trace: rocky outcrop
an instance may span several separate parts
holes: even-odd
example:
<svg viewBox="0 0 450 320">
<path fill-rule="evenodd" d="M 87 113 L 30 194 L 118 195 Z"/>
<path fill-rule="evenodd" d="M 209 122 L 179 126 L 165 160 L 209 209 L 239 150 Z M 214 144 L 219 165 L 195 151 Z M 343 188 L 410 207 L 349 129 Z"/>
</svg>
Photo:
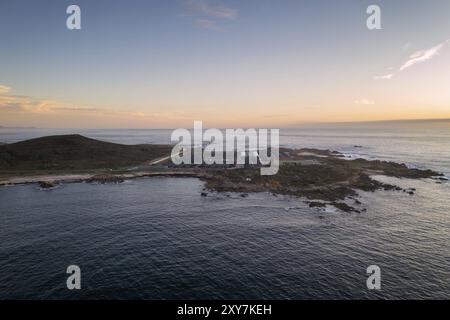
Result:
<svg viewBox="0 0 450 320">
<path fill-rule="evenodd" d="M 110 174 L 98 174 L 86 180 L 86 182 L 91 183 L 98 183 L 102 184 L 113 183 L 121 183 L 125 181 L 125 180 L 122 176 Z"/>
<path fill-rule="evenodd" d="M 412 188 L 405 189 L 373 179 L 371 175 L 383 175 L 391 177 L 416 179 L 429 178 L 441 181 L 446 178 L 434 171 L 409 168 L 404 164 L 384 161 L 359 159 L 353 160 L 342 159 L 329 150 L 322 151 L 313 149 L 294 150 L 284 149 L 285 158 L 290 157 L 295 161 L 282 163 L 277 174 L 272 176 L 261 176 L 259 170 L 255 168 L 246 168 L 230 170 L 220 170 L 212 172 L 209 176 L 204 178 L 207 188 L 221 192 L 235 192 L 243 194 L 254 192 L 269 192 L 273 194 L 279 194 L 302 197 L 314 201 L 308 202 L 310 207 L 322 207 L 328 204 L 346 212 L 361 212 L 365 209 L 357 209 L 344 202 L 346 199 L 353 198 L 358 195 L 358 190 L 372 192 L 379 190 L 392 191 L 396 192 L 401 191 L 409 195 L 414 195 L 416 190 Z M 313 159 L 320 156 L 320 163 L 306 166 L 302 165 L 300 161 L 307 159 Z M 361 205 L 360 200 L 355 200 L 353 205 L 357 206 Z"/>
<path fill-rule="evenodd" d="M 53 181 L 39 181 L 38 183 L 41 188 L 44 189 L 50 189 L 55 187 L 59 184 L 57 182 Z"/>
</svg>

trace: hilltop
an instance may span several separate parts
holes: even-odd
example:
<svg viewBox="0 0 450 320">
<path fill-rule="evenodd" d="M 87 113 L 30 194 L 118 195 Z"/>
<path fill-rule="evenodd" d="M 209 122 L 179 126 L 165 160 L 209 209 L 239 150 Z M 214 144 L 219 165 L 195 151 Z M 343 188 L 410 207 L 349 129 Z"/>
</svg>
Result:
<svg viewBox="0 0 450 320">
<path fill-rule="evenodd" d="M 171 146 L 167 145 L 151 145 L 147 144 L 133 145 L 125 145 L 100 141 L 82 136 L 77 134 L 71 135 L 63 135 L 42 137 L 10 144 L 6 144 L 0 145 L 0 172 L 32 172 L 78 171 L 100 169 L 118 169 L 124 167 L 136 165 L 161 157 L 170 153 Z"/>
</svg>

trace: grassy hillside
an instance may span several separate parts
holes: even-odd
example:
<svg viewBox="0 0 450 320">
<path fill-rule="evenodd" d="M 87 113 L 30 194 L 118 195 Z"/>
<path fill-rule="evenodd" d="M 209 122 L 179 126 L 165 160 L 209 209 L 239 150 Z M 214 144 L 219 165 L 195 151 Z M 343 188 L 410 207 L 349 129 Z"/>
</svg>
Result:
<svg viewBox="0 0 450 320">
<path fill-rule="evenodd" d="M 139 164 L 170 154 L 171 146 L 165 145 L 124 145 L 99 141 L 79 135 L 63 135 L 59 136 L 50 136 L 28 140 L 11 144 L 0 145 L 0 172 L 29 171 L 43 171 L 47 172 L 62 171 L 78 171 L 96 169 L 116 169 Z"/>
</svg>

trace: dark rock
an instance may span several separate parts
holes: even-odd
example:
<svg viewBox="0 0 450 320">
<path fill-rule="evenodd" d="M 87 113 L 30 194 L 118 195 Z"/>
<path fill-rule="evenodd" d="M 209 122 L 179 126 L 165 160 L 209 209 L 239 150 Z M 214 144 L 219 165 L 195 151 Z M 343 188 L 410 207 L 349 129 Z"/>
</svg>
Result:
<svg viewBox="0 0 450 320">
<path fill-rule="evenodd" d="M 203 197 L 207 197 L 208 193 L 204 192 L 201 192 L 201 196 Z"/>
<path fill-rule="evenodd" d="M 311 202 L 309 202 L 309 207 L 312 208 L 321 208 L 326 207 L 326 203 L 313 201 Z"/>
<path fill-rule="evenodd" d="M 355 212 L 359 213 L 359 211 L 343 202 L 333 202 L 330 204 L 342 211 L 347 212 Z"/>
<path fill-rule="evenodd" d="M 125 181 L 125 179 L 121 176 L 114 175 L 110 174 L 98 174 L 100 175 L 96 175 L 86 180 L 86 182 L 93 183 L 107 184 L 108 183 L 121 183 Z"/>
<path fill-rule="evenodd" d="M 248 194 L 244 193 L 243 193 L 239 195 L 241 196 L 240 197 L 244 198 L 248 197 Z"/>
<path fill-rule="evenodd" d="M 40 187 L 44 189 L 48 189 L 53 188 L 57 186 L 57 183 L 53 181 L 39 181 L 38 183 Z"/>
</svg>

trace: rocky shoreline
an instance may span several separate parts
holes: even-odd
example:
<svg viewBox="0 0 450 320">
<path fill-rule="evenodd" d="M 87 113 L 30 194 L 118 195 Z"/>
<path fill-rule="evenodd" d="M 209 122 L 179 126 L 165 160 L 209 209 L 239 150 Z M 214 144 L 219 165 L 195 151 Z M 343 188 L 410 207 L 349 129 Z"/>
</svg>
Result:
<svg viewBox="0 0 450 320">
<path fill-rule="evenodd" d="M 442 174 L 429 170 L 411 169 L 404 164 L 375 160 L 366 160 L 362 159 L 350 160 L 343 159 L 342 155 L 334 151 L 307 149 L 296 150 L 284 149 L 283 154 L 289 153 L 288 159 L 284 158 L 278 174 L 274 176 L 260 176 L 256 170 L 249 168 L 214 172 L 211 176 L 205 179 L 207 189 L 222 192 L 237 192 L 241 193 L 262 192 L 270 192 L 274 194 L 288 195 L 306 198 L 310 206 L 318 208 L 330 205 L 347 212 L 360 212 L 365 210 L 356 208 L 362 204 L 358 199 L 358 191 L 373 192 L 379 190 L 404 192 L 410 195 L 415 195 L 415 189 L 404 189 L 397 186 L 380 182 L 370 176 L 375 175 L 382 175 L 390 177 L 414 179 L 420 179 L 429 178 L 438 181 L 446 180 Z"/>
<path fill-rule="evenodd" d="M 27 175 L 22 172 L 16 174 L 9 168 L 8 172 L 2 172 L 0 167 L 0 186 L 36 183 L 43 189 L 51 189 L 61 184 L 79 182 L 104 184 L 109 183 L 121 183 L 126 180 L 147 177 L 191 177 L 198 178 L 205 182 L 205 190 L 199 195 L 205 197 L 211 192 L 235 192 L 244 197 L 253 192 L 269 192 L 275 195 L 286 195 L 304 198 L 311 208 L 323 208 L 328 205 L 333 206 L 345 212 L 361 212 L 366 210 L 361 207 L 362 203 L 357 199 L 359 191 L 373 192 L 379 190 L 402 192 L 414 196 L 416 189 L 403 189 L 397 186 L 380 182 L 372 178 L 373 175 L 382 175 L 390 177 L 414 179 L 432 179 L 437 183 L 443 183 L 448 180 L 440 173 L 430 170 L 424 170 L 409 168 L 404 164 L 384 161 L 359 159 L 351 160 L 345 159 L 343 155 L 335 151 L 312 149 L 295 149 L 280 148 L 280 165 L 279 172 L 272 176 L 260 176 L 260 166 L 247 166 L 241 167 L 219 166 L 208 167 L 203 165 L 181 166 L 177 167 L 170 163 L 170 157 L 164 156 L 160 162 L 153 159 L 146 163 L 131 167 L 114 170 L 110 169 L 93 169 L 88 172 L 72 173 L 69 167 L 64 174 L 41 173 L 37 170 L 31 172 Z M 59 167 L 64 168 L 64 164 L 60 162 Z"/>
<path fill-rule="evenodd" d="M 212 192 L 228 192 L 239 193 L 244 199 L 249 193 L 260 192 L 269 192 L 275 195 L 286 195 L 304 198 L 306 203 L 312 208 L 324 208 L 329 205 L 345 212 L 364 212 L 366 208 L 361 208 L 362 203 L 357 199 L 359 190 L 373 192 L 379 190 L 403 192 L 412 196 L 416 193 L 416 189 L 404 189 L 394 185 L 383 183 L 371 178 L 371 175 L 382 175 L 399 178 L 418 179 L 429 178 L 439 182 L 448 181 L 442 174 L 429 170 L 412 169 L 403 164 L 373 160 L 374 161 L 360 159 L 352 160 L 345 160 L 339 153 L 322 150 L 288 150 L 296 156 L 291 159 L 282 161 L 278 174 L 273 176 L 261 176 L 257 167 L 217 169 L 212 170 L 204 167 L 181 168 L 161 166 L 157 166 L 146 171 L 135 171 L 131 170 L 125 173 L 114 172 L 71 175 L 54 175 L 10 177 L 0 181 L 0 186 L 31 184 L 37 184 L 43 189 L 51 189 L 66 183 L 89 183 L 106 184 L 111 183 L 118 184 L 131 179 L 150 177 L 190 177 L 197 178 L 205 182 L 205 187 L 200 195 L 206 197 Z"/>
</svg>

